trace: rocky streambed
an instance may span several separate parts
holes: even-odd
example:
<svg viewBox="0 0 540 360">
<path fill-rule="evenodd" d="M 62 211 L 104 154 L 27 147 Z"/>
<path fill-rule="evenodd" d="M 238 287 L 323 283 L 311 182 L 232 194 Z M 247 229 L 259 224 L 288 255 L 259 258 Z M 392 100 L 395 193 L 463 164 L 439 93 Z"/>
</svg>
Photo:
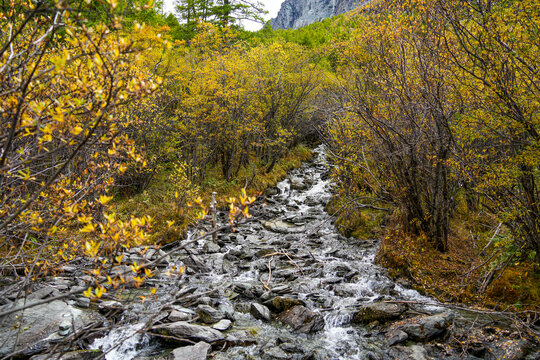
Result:
<svg viewBox="0 0 540 360">
<path fill-rule="evenodd" d="M 383 269 L 373 263 L 378 246 L 377 240 L 344 238 L 335 230 L 332 217 L 323 210 L 330 197 L 332 184 L 328 179 L 324 151 L 320 147 L 314 160 L 291 172 L 287 178 L 252 207 L 253 220 L 236 228 L 234 232 L 220 233 L 215 244 L 211 239 L 198 241 L 161 261 L 161 274 L 152 279 L 147 288 L 127 290 L 120 298 L 93 304 L 78 296 L 59 300 L 27 310 L 24 316 L 13 314 L 3 318 L 0 340 L 0 357 L 16 352 L 21 358 L 44 359 L 51 354 L 62 359 L 90 359 L 104 357 L 109 360 L 126 359 L 413 359 L 538 359 L 540 354 L 533 335 L 536 329 L 518 330 L 502 315 L 461 308 L 444 306 L 434 300 L 389 279 Z M 52 280 L 33 291 L 35 299 L 46 299 L 83 286 L 84 281 L 68 274 Z M 135 249 L 126 256 L 143 261 L 158 258 L 160 251 Z M 163 274 L 180 266 L 187 271 L 176 279 Z M 5 289 L 4 309 L 16 298 Z M 72 336 L 69 348 L 80 351 L 62 352 L 62 346 Z M 158 288 L 154 299 L 149 293 L 149 286 Z M 219 220 L 225 224 L 228 214 L 218 213 Z M 88 337 L 75 336 L 86 330 Z M 142 304 L 140 296 L 149 299 Z"/>
</svg>

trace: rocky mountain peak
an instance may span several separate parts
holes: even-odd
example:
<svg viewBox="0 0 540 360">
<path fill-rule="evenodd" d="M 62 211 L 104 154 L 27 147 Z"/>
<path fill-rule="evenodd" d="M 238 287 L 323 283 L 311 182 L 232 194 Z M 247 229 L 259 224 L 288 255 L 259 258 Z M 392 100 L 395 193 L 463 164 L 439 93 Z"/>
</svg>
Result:
<svg viewBox="0 0 540 360">
<path fill-rule="evenodd" d="M 362 6 L 371 0 L 285 0 L 282 5 L 280 10 L 276 18 L 272 20 L 272 27 L 275 29 L 285 29 L 292 28 L 296 29 L 333 16 L 347 12 L 357 7 Z"/>
</svg>

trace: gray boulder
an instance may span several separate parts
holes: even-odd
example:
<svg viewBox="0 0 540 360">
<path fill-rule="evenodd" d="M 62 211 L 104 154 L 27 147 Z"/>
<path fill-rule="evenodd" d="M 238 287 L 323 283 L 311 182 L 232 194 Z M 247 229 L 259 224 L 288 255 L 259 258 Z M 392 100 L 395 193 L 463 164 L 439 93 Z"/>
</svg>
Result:
<svg viewBox="0 0 540 360">
<path fill-rule="evenodd" d="M 298 226 L 282 220 L 274 220 L 272 221 L 267 221 L 263 222 L 263 226 L 268 230 L 278 233 L 286 234 L 297 233 L 301 233 L 306 231 L 305 226 Z"/>
<path fill-rule="evenodd" d="M 180 308 L 174 308 L 170 313 L 168 316 L 168 320 L 172 322 L 183 321 L 187 321 L 191 320 L 194 316 L 194 314 L 191 310 L 187 309 L 183 309 L 179 307 Z"/>
<path fill-rule="evenodd" d="M 80 309 L 72 306 L 63 301 L 57 300 L 49 303 L 29 308 L 23 311 L 12 314 L 0 320 L 0 358 L 13 352 L 22 351 L 24 355 L 32 355 L 47 349 L 52 341 L 60 341 L 62 337 L 81 330 L 93 323 L 100 323 L 104 321 L 104 317 L 97 312 L 86 309 Z"/>
<path fill-rule="evenodd" d="M 418 341 L 423 341 L 432 339 L 442 335 L 445 333 L 451 322 L 454 318 L 454 314 L 450 312 L 444 312 L 437 315 L 417 317 L 410 319 L 394 327 L 406 333 L 410 339 Z"/>
<path fill-rule="evenodd" d="M 175 349 L 169 356 L 168 360 L 206 360 L 209 353 L 211 349 L 211 345 L 205 342 L 199 342 L 192 346 L 187 346 Z"/>
<path fill-rule="evenodd" d="M 417 345 L 413 345 L 411 346 L 397 346 L 393 347 L 387 351 L 385 355 L 385 359 L 392 360 L 426 360 L 430 359 L 427 354 L 426 349 L 421 346 Z"/>
<path fill-rule="evenodd" d="M 388 346 L 392 346 L 396 344 L 400 343 L 408 339 L 408 334 L 403 331 L 399 329 L 393 329 L 386 334 L 386 338 L 387 344 Z"/>
<path fill-rule="evenodd" d="M 199 305 L 196 310 L 196 312 L 202 322 L 209 324 L 218 322 L 224 318 L 224 314 L 220 311 L 215 309 L 208 305 Z"/>
<path fill-rule="evenodd" d="M 290 187 L 291 189 L 300 190 L 305 190 L 308 188 L 308 184 L 305 183 L 301 178 L 297 177 L 290 177 L 289 182 L 290 180 Z"/>
<path fill-rule="evenodd" d="M 231 328 L 232 324 L 231 320 L 225 319 L 220 320 L 220 321 L 213 325 L 212 326 L 213 329 L 221 331 L 225 331 Z"/>
<path fill-rule="evenodd" d="M 506 339 L 504 340 L 495 342 L 487 344 L 490 353 L 492 353 L 497 359 L 514 360 L 518 360 L 525 359 L 534 348 L 536 352 L 532 357 L 527 357 L 530 359 L 539 359 L 538 355 L 540 350 L 533 344 L 529 341 L 525 339 Z"/>
<path fill-rule="evenodd" d="M 207 241 L 203 246 L 203 251 L 206 253 L 218 253 L 221 251 L 221 247 L 217 244 L 211 241 Z"/>
<path fill-rule="evenodd" d="M 222 312 L 227 319 L 232 320 L 234 319 L 234 315 L 235 311 L 233 306 L 231 304 L 225 303 L 223 303 L 218 306 L 218 310 Z"/>
<path fill-rule="evenodd" d="M 271 320 L 271 313 L 269 309 L 265 306 L 257 303 L 252 303 L 251 305 L 250 312 L 253 317 L 260 320 L 269 321 Z"/>
<path fill-rule="evenodd" d="M 295 331 L 307 333 L 315 332 L 324 329 L 324 320 L 321 315 L 313 312 L 304 306 L 298 305 L 293 307 L 279 315 L 278 319 L 285 324 L 288 325 Z"/>
<path fill-rule="evenodd" d="M 263 354 L 262 359 L 266 360 L 283 359 L 283 360 L 290 359 L 290 355 L 288 354 L 279 347 L 277 346 L 273 346 L 275 347 L 268 348 L 263 350 Z"/>
<path fill-rule="evenodd" d="M 368 324 L 375 321 L 382 323 L 397 319 L 401 316 L 406 309 L 406 307 L 401 304 L 388 303 L 384 302 L 376 302 L 367 304 L 361 307 L 360 310 L 355 313 L 353 317 L 352 322 L 358 324 Z"/>
<path fill-rule="evenodd" d="M 300 305 L 306 305 L 304 301 L 297 299 L 289 297 L 287 297 L 278 296 L 264 303 L 270 308 L 278 312 L 282 312 L 287 310 L 295 306 Z"/>
<path fill-rule="evenodd" d="M 31 357 L 30 360 L 86 360 L 103 359 L 103 354 L 101 351 L 91 350 L 78 350 L 80 351 L 75 351 L 63 353 L 53 354 L 42 354 L 36 355 Z"/>
<path fill-rule="evenodd" d="M 205 326 L 195 325 L 186 322 L 181 321 L 173 323 L 155 326 L 153 330 L 180 338 L 186 338 L 191 340 L 209 342 L 219 341 L 225 338 L 221 332 L 211 328 Z"/>
</svg>

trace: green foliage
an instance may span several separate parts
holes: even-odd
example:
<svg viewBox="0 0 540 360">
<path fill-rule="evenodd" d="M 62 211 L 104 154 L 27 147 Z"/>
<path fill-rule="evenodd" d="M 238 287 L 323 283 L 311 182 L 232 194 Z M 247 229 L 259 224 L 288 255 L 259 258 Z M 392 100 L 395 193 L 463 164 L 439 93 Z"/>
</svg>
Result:
<svg viewBox="0 0 540 360">
<path fill-rule="evenodd" d="M 235 0 L 176 0 L 176 13 L 180 19 L 179 31 L 174 31 L 175 38 L 180 39 L 189 40 L 194 37 L 197 32 L 199 23 L 212 23 L 220 27 L 230 27 L 239 30 L 241 27 L 238 21 L 245 20 L 263 22 L 262 15 L 266 13 L 262 4 L 257 1 Z"/>
</svg>

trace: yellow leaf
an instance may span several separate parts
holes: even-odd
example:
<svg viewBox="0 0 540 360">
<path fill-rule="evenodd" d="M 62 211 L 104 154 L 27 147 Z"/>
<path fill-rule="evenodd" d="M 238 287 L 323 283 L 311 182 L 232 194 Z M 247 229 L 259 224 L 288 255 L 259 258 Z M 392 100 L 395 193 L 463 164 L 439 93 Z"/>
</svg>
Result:
<svg viewBox="0 0 540 360">
<path fill-rule="evenodd" d="M 92 298 L 93 296 L 93 292 L 92 287 L 89 287 L 85 292 L 84 290 L 83 294 L 85 297 Z"/>
<path fill-rule="evenodd" d="M 95 228 L 93 224 L 91 223 L 89 223 L 85 225 L 80 231 L 84 233 L 88 233 L 96 231 L 95 230 Z"/>
<path fill-rule="evenodd" d="M 100 204 L 104 205 L 108 203 L 113 198 L 112 196 L 108 196 L 100 195 L 99 199 L 97 200 Z"/>
<path fill-rule="evenodd" d="M 71 130 L 71 133 L 74 135 L 79 135 L 83 130 L 83 128 L 82 127 L 77 125 L 76 127 Z"/>
</svg>

